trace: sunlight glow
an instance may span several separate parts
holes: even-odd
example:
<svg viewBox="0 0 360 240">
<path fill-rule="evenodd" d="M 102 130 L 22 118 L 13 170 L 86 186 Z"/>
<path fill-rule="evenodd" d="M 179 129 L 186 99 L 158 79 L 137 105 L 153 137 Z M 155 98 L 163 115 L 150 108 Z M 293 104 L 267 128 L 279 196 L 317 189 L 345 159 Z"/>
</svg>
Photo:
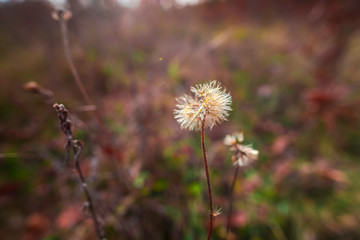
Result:
<svg viewBox="0 0 360 240">
<path fill-rule="evenodd" d="M 57 8 L 61 8 L 65 6 L 66 2 L 66 0 L 48 0 Z"/>
<path fill-rule="evenodd" d="M 142 0 L 117 0 L 118 3 L 123 6 L 129 8 L 135 8 L 139 6 L 141 1 Z"/>
<path fill-rule="evenodd" d="M 190 5 L 195 5 L 199 3 L 201 1 L 199 0 L 176 0 L 176 3 L 183 6 Z"/>
</svg>

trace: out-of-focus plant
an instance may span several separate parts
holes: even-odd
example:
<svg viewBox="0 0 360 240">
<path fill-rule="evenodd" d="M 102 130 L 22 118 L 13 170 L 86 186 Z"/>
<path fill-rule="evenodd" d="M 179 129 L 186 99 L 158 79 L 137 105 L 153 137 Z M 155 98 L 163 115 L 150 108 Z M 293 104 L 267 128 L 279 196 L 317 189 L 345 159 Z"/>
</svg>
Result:
<svg viewBox="0 0 360 240">
<path fill-rule="evenodd" d="M 209 128 L 211 129 L 216 125 L 226 120 L 230 110 L 232 110 L 230 106 L 232 101 L 230 94 L 225 91 L 217 81 L 212 81 L 208 83 L 196 85 L 195 87 L 191 87 L 191 91 L 194 93 L 195 97 L 190 96 L 186 94 L 176 99 L 178 103 L 174 112 L 175 117 L 180 125 L 182 129 L 194 130 L 197 131 L 201 130 L 201 143 L 203 155 L 204 165 L 206 175 L 208 192 L 210 216 L 209 221 L 208 240 L 212 237 L 211 236 L 213 225 L 214 217 L 219 214 L 216 210 L 215 214 L 213 208 L 212 196 L 209 173 L 205 145 L 205 128 Z"/>
<path fill-rule="evenodd" d="M 68 10 L 65 10 L 59 9 L 55 11 L 52 14 L 53 19 L 59 22 L 62 39 L 66 58 L 68 64 L 77 86 L 84 100 L 88 105 L 93 106 L 93 104 L 89 95 L 86 90 L 82 80 L 81 79 L 77 69 L 75 66 L 72 55 L 70 50 L 68 37 L 67 22 L 72 16 L 72 12 Z M 106 130 L 103 122 L 97 109 L 96 107 L 93 112 L 94 116 L 95 119 L 100 128 L 103 132 L 106 132 Z"/>
<path fill-rule="evenodd" d="M 23 88 L 28 91 L 39 95 L 45 98 L 47 102 L 51 102 L 54 96 L 54 93 L 50 90 L 45 88 L 36 82 L 32 81 L 30 81 L 23 85 Z"/>
<path fill-rule="evenodd" d="M 254 149 L 248 145 L 243 145 L 244 137 L 243 132 L 239 133 L 235 133 L 231 135 L 227 135 L 224 140 L 224 144 L 230 148 L 230 150 L 234 152 L 234 155 L 232 156 L 232 160 L 235 167 L 229 198 L 229 210 L 226 231 L 226 235 L 227 237 L 230 230 L 230 222 L 232 209 L 233 193 L 235 186 L 238 173 L 240 168 L 248 166 L 258 159 L 259 151 Z"/>
<path fill-rule="evenodd" d="M 99 240 L 104 240 L 104 234 L 101 226 L 98 220 L 94 205 L 84 177 L 82 171 L 80 167 L 79 160 L 80 155 L 83 149 L 83 145 L 81 141 L 73 139 L 72 132 L 72 125 L 71 120 L 68 119 L 69 113 L 63 104 L 59 104 L 55 103 L 53 106 L 57 112 L 61 129 L 67 137 L 66 152 L 66 159 L 70 158 L 69 157 L 71 148 L 73 148 L 74 154 L 74 162 L 75 168 L 78 173 L 85 196 L 87 201 L 85 205 L 90 211 L 97 235 Z"/>
</svg>

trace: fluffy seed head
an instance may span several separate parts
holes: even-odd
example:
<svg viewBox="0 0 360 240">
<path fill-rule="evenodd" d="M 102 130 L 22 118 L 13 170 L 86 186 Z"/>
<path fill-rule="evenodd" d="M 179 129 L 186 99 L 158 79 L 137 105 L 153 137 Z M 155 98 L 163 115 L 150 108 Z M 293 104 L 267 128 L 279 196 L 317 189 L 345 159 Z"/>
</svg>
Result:
<svg viewBox="0 0 360 240">
<path fill-rule="evenodd" d="M 224 144 L 230 147 L 230 150 L 234 152 L 234 154 L 232 158 L 234 165 L 237 165 L 241 167 L 247 166 L 249 165 L 258 159 L 258 157 L 259 151 L 252 148 L 251 145 L 243 145 L 242 143 L 244 139 L 243 133 L 235 133 L 231 135 L 227 135 L 224 140 Z"/>
<path fill-rule="evenodd" d="M 240 145 L 239 148 L 239 152 L 238 154 L 233 156 L 233 159 L 234 165 L 244 166 L 248 166 L 249 165 L 258 159 L 258 157 L 259 151 L 254 149 L 249 145 Z"/>
<path fill-rule="evenodd" d="M 228 146 L 232 146 L 238 144 L 236 143 L 240 143 L 243 142 L 244 138 L 244 136 L 242 132 L 238 133 L 235 133 L 231 135 L 226 135 L 225 139 L 224 140 L 224 144 Z"/>
<path fill-rule="evenodd" d="M 175 100 L 178 102 L 174 111 L 175 118 L 180 125 L 182 129 L 194 130 L 199 131 L 203 123 L 205 128 L 209 127 L 211 129 L 216 125 L 226 120 L 230 110 L 232 110 L 230 106 L 232 101 L 231 96 L 226 90 L 221 87 L 219 82 L 215 80 L 210 82 L 196 85 L 195 87 L 191 87 L 191 92 L 194 92 L 194 97 L 185 94 Z"/>
</svg>

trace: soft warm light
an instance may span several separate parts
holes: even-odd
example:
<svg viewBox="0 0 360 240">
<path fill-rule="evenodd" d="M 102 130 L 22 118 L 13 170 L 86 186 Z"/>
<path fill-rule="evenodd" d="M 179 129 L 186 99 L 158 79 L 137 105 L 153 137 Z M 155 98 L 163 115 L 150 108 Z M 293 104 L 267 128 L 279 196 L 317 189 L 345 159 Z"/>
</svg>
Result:
<svg viewBox="0 0 360 240">
<path fill-rule="evenodd" d="M 139 6 L 141 2 L 141 0 L 117 0 L 119 4 L 125 7 L 130 8 L 135 8 Z"/>
<path fill-rule="evenodd" d="M 201 1 L 199 0 L 176 0 L 176 3 L 182 6 L 191 5 L 195 5 L 199 3 Z"/>
</svg>

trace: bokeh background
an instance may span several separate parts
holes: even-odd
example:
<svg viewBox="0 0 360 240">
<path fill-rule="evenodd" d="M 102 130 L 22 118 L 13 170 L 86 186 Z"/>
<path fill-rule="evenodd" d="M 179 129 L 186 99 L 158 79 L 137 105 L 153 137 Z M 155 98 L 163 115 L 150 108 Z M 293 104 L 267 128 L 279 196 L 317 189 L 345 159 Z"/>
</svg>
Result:
<svg viewBox="0 0 360 240">
<path fill-rule="evenodd" d="M 0 2 L 0 239 L 43 240 L 74 239 L 96 239 L 89 212 L 83 209 L 84 197 L 72 161 L 64 161 L 66 137 L 60 129 L 53 103 L 63 103 L 69 109 L 74 126 L 74 138 L 84 141 L 84 149 L 80 161 L 107 239 L 180 239 L 205 239 L 207 234 L 208 206 L 199 133 L 180 129 L 173 117 L 176 96 L 189 92 L 189 86 L 215 79 L 220 80 L 233 97 L 233 110 L 228 121 L 207 132 L 207 146 L 215 206 L 222 209 L 222 214 L 216 217 L 213 239 L 225 239 L 228 199 L 234 168 L 231 161 L 231 154 L 223 143 L 224 136 L 243 130 L 246 142 L 260 151 L 259 160 L 253 165 L 241 170 L 234 192 L 234 206 L 229 239 L 305 240 L 360 239 L 360 160 L 360 4 L 359 0 L 254 0 L 194 1 L 154 0 L 122 1 L 104 0 L 55 2 L 15 0 Z M 66 61 L 59 25 L 51 16 L 53 11 L 60 7 L 71 10 L 73 17 L 67 21 L 70 51 L 86 89 L 104 124 L 102 129 L 94 117 L 93 107 L 83 100 Z M 50 99 L 29 90 L 28 81 L 33 81 L 54 94 Z"/>
</svg>

